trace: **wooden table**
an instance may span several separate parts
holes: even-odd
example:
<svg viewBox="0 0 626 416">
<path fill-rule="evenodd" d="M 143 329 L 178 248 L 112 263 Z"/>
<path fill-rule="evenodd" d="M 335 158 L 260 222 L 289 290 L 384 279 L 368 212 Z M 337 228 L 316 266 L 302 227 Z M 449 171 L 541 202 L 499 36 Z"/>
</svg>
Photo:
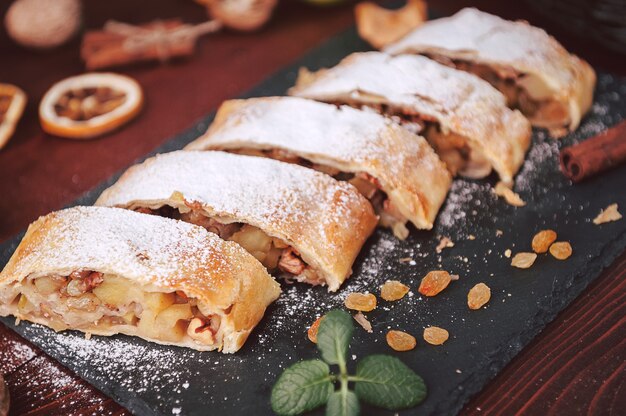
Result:
<svg viewBox="0 0 626 416">
<path fill-rule="evenodd" d="M 328 9 L 311 7 L 292 1 L 283 1 L 269 26 L 259 33 L 248 35 L 226 32 L 202 38 L 194 58 L 159 66 L 145 64 L 122 70 L 137 79 L 145 88 L 147 105 L 140 117 L 125 128 L 100 140 L 78 142 L 50 137 L 41 132 L 37 118 L 37 103 L 51 83 L 84 70 L 78 55 L 78 41 L 51 52 L 31 52 L 16 46 L 0 31 L 0 82 L 11 82 L 23 88 L 29 96 L 29 104 L 16 134 L 0 156 L 0 241 L 6 240 L 38 216 L 60 208 L 216 108 L 222 100 L 238 95 L 320 43 L 353 24 L 351 5 Z M 626 258 L 624 254 L 502 371 L 465 409 L 464 414 L 564 414 L 619 415 L 626 408 Z M 7 380 L 12 398 L 11 414 L 49 415 L 56 414 L 128 414 L 126 410 L 0 323 L 0 371 Z M 128 2 L 123 0 L 93 1 L 85 2 L 85 28 L 98 28 L 110 17 L 127 22 L 141 22 L 157 18 L 180 17 L 189 22 L 200 22 L 204 17 L 202 9 L 190 0 L 153 0 L 149 2 Z M 522 18 L 548 29 L 571 50 L 603 68 L 626 75 L 620 59 L 601 47 L 563 34 L 535 15 L 523 4 L 485 0 L 471 3 L 484 10 L 512 19 Z M 471 2 L 446 0 L 431 3 L 431 7 L 440 13 L 452 13 Z M 0 11 L 3 16 L 8 2 L 2 2 Z"/>
</svg>

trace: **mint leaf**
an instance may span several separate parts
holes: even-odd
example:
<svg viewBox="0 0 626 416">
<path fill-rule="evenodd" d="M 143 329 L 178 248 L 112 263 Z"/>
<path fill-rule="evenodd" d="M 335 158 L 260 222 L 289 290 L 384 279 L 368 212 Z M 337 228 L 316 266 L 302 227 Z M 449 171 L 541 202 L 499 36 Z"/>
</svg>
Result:
<svg viewBox="0 0 626 416">
<path fill-rule="evenodd" d="M 271 396 L 271 405 L 274 412 L 281 416 L 296 415 L 313 409 L 326 403 L 334 389 L 329 372 L 330 372 L 329 366 L 321 360 L 315 359 L 298 362 L 286 369 L 279 378 L 273 388 Z"/>
<path fill-rule="evenodd" d="M 350 314 L 341 310 L 332 310 L 324 316 L 320 323 L 317 336 L 317 346 L 323 359 L 329 364 L 339 364 L 341 368 L 345 367 L 345 359 L 354 328 Z"/>
<path fill-rule="evenodd" d="M 422 378 L 398 359 L 387 355 L 373 355 L 365 358 L 358 363 L 355 377 L 350 378 L 356 381 L 355 388 L 356 395 L 363 401 L 373 405 L 391 410 L 403 409 L 414 406 L 422 401 L 426 395 L 426 387 Z"/>
<path fill-rule="evenodd" d="M 357 396 L 352 391 L 345 391 L 345 394 L 341 391 L 335 391 L 329 398 L 326 410 L 326 416 L 358 416 L 360 409 L 360 407 Z"/>
</svg>

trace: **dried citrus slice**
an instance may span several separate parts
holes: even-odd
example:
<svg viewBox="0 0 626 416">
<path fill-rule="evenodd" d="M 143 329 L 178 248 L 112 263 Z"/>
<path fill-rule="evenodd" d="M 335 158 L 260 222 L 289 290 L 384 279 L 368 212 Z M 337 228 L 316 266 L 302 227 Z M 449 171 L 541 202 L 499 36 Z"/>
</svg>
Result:
<svg viewBox="0 0 626 416">
<path fill-rule="evenodd" d="M 12 135 L 18 122 L 22 115 L 27 101 L 26 95 L 22 90 L 15 86 L 10 84 L 0 84 L 0 150 L 6 144 Z"/>
<path fill-rule="evenodd" d="M 143 102 L 143 94 L 140 86 L 136 81 L 126 76 L 112 73 L 88 73 L 64 79 L 53 85 L 43 98 L 40 104 L 39 111 L 40 119 L 43 130 L 50 134 L 73 139 L 87 139 L 102 135 L 115 129 L 129 121 L 137 115 L 141 109 Z"/>
</svg>

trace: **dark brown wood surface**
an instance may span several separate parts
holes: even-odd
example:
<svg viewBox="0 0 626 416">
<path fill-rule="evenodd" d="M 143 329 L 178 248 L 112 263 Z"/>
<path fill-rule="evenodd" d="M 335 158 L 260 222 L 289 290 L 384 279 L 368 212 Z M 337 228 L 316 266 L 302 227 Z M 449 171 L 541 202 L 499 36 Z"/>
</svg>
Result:
<svg viewBox="0 0 626 416">
<path fill-rule="evenodd" d="M 119 70 L 136 78 L 145 88 L 147 105 L 138 119 L 118 132 L 94 141 L 78 142 L 48 136 L 41 132 L 37 119 L 37 104 L 43 93 L 53 82 L 82 71 L 77 41 L 52 52 L 33 52 L 16 47 L 0 29 L 0 82 L 12 82 L 23 88 L 29 96 L 29 104 L 16 134 L 0 156 L 0 241 L 7 239 L 40 215 L 61 207 L 216 108 L 221 101 L 243 92 L 274 72 L 353 23 L 351 5 L 334 8 L 314 8 L 295 1 L 283 1 L 270 25 L 259 33 L 244 35 L 228 32 L 207 36 L 200 41 L 197 52 L 192 58 L 160 66 L 144 64 Z M 467 415 L 496 414 L 619 415 L 626 409 L 626 278 L 626 254 L 622 256 L 525 349 L 464 410 Z M 125 410 L 0 323 L 0 371 L 6 378 L 12 397 L 11 415 L 95 414 L 127 414 Z M 158 18 L 180 17 L 189 22 L 200 22 L 204 17 L 202 9 L 190 0 L 114 1 L 85 1 L 85 28 L 98 28 L 109 18 L 138 23 Z M 599 45 L 551 29 L 550 23 L 535 16 L 525 4 L 487 0 L 474 2 L 446 0 L 431 3 L 431 7 L 441 13 L 451 13 L 469 4 L 511 19 L 523 18 L 550 31 L 571 50 L 595 64 L 621 74 L 626 74 L 624 61 Z M 2 17 L 9 1 L 0 2 L 0 13 Z"/>
</svg>

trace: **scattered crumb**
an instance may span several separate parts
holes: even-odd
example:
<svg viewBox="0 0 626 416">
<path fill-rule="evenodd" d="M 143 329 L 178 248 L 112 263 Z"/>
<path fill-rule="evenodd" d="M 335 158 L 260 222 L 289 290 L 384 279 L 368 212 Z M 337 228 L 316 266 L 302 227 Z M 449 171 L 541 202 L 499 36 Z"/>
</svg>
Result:
<svg viewBox="0 0 626 416">
<path fill-rule="evenodd" d="M 357 323 L 367 331 L 365 332 L 371 333 L 373 332 L 371 324 L 363 314 L 359 311 L 358 313 L 353 316 L 353 317 Z"/>
<path fill-rule="evenodd" d="M 496 229 L 496 234 L 494 234 L 498 237 L 502 236 L 503 235 L 503 231 L 498 229 Z"/>
<path fill-rule="evenodd" d="M 618 204 L 614 203 L 608 206 L 603 210 L 600 213 L 597 217 L 593 219 L 593 224 L 599 225 L 607 222 L 616 221 L 622 218 L 622 216 L 618 210 Z"/>
<path fill-rule="evenodd" d="M 444 248 L 449 248 L 454 247 L 454 243 L 450 238 L 446 237 L 442 237 L 439 242 L 439 243 L 435 249 L 438 254 L 442 252 Z"/>
<path fill-rule="evenodd" d="M 503 197 L 508 204 L 513 206 L 520 207 L 527 205 L 520 197 L 517 193 L 513 192 L 505 183 L 500 181 L 496 185 L 494 189 L 494 193 L 498 196 Z"/>
<path fill-rule="evenodd" d="M 504 254 L 506 258 L 510 258 L 512 253 L 511 249 L 506 249 L 504 253 Z"/>
<path fill-rule="evenodd" d="M 405 258 L 400 258 L 399 261 L 401 263 L 408 263 L 412 261 L 413 259 L 410 257 L 403 257 Z"/>
<path fill-rule="evenodd" d="M 461 374 L 463 372 L 459 369 L 457 369 L 454 371 L 458 374 Z"/>
<path fill-rule="evenodd" d="M 473 235 L 471 233 L 468 237 L 469 240 L 474 240 L 477 238 Z"/>
</svg>

